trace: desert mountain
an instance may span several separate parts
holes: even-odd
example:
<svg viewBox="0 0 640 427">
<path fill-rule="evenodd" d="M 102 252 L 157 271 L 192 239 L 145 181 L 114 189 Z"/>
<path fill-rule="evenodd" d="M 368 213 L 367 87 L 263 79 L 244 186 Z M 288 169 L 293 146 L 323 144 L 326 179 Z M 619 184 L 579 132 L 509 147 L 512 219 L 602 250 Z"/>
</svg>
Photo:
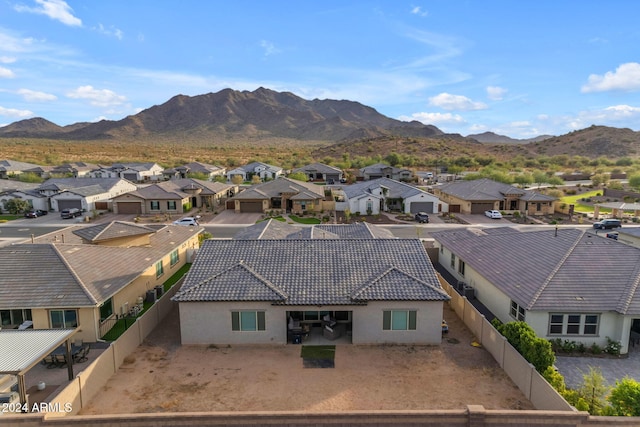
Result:
<svg viewBox="0 0 640 427">
<path fill-rule="evenodd" d="M 124 141 L 148 138 L 188 137 L 192 140 L 210 141 L 216 139 L 251 140 L 260 139 L 283 138 L 305 141 L 323 141 L 330 142 L 367 137 L 376 137 L 394 134 L 407 137 L 432 137 L 444 134 L 438 128 L 417 122 L 404 122 L 386 117 L 372 108 L 353 101 L 339 100 L 305 100 L 289 92 L 278 92 L 263 88 L 251 92 L 226 89 L 216 93 L 194 96 L 177 95 L 166 102 L 120 120 L 77 124 L 61 127 L 40 118 L 25 120 L 0 128 L 0 137 L 26 137 L 77 140 L 119 139 Z"/>
<path fill-rule="evenodd" d="M 534 138 L 524 139 L 515 139 L 507 136 L 501 135 L 491 132 L 483 132 L 485 133 L 467 135 L 468 138 L 472 138 L 479 142 L 484 143 L 512 144 L 526 144 L 531 142 L 535 142 L 542 141 L 549 138 L 554 137 L 550 135 L 541 135 Z"/>
</svg>

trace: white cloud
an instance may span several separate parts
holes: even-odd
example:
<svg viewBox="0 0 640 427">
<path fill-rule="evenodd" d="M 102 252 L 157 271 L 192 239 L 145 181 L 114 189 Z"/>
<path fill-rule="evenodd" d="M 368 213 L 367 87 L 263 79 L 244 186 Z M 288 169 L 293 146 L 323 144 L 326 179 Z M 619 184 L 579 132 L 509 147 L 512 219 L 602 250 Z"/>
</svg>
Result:
<svg viewBox="0 0 640 427">
<path fill-rule="evenodd" d="M 28 110 L 21 110 L 9 108 L 5 108 L 0 106 L 0 116 L 4 116 L 16 118 L 26 118 L 34 115 L 34 113 Z"/>
<path fill-rule="evenodd" d="M 503 99 L 504 95 L 508 92 L 507 89 L 501 87 L 495 86 L 488 86 L 486 89 L 487 93 L 487 97 L 491 100 L 493 100 L 498 101 Z"/>
<path fill-rule="evenodd" d="M 71 92 L 67 93 L 67 97 L 75 99 L 84 99 L 89 100 L 91 105 L 102 107 L 107 107 L 124 104 L 127 98 L 112 91 L 107 89 L 96 89 L 89 85 L 79 87 Z"/>
<path fill-rule="evenodd" d="M 46 93 L 45 92 L 35 91 L 28 89 L 20 89 L 16 92 L 24 97 L 23 98 L 27 101 L 34 102 L 53 101 L 58 99 L 55 95 Z"/>
<path fill-rule="evenodd" d="M 93 30 L 110 37 L 114 37 L 118 39 L 118 40 L 122 40 L 124 36 L 124 35 L 123 31 L 113 26 L 113 25 L 108 28 L 106 28 L 103 24 L 99 23 L 97 27 L 92 27 Z"/>
<path fill-rule="evenodd" d="M 424 17 L 428 16 L 428 11 L 424 11 L 420 6 L 416 6 L 412 8 L 411 13 L 412 14 Z"/>
<path fill-rule="evenodd" d="M 410 116 L 400 116 L 397 120 L 407 121 L 411 121 L 416 120 L 428 125 L 429 124 L 435 125 L 444 124 L 461 124 L 466 122 L 460 115 L 448 113 L 439 113 L 417 112 L 419 113 L 414 113 Z"/>
<path fill-rule="evenodd" d="M 620 65 L 614 72 L 609 71 L 603 75 L 591 74 L 588 79 L 588 83 L 581 87 L 582 93 L 611 91 L 615 90 L 628 91 L 640 90 L 640 63 L 631 62 Z"/>
<path fill-rule="evenodd" d="M 16 61 L 16 58 L 12 57 L 2 56 L 0 56 L 0 63 L 8 64 L 13 63 Z"/>
<path fill-rule="evenodd" d="M 261 40 L 260 42 L 260 46 L 264 49 L 264 55 L 267 56 L 274 54 L 280 53 L 281 51 L 280 50 L 276 48 L 274 44 L 270 42 L 265 40 Z"/>
<path fill-rule="evenodd" d="M 1 67 L 0 68 L 0 78 L 11 78 L 15 77 L 15 75 L 13 71 L 7 68 Z"/>
<path fill-rule="evenodd" d="M 442 93 L 428 99 L 430 105 L 439 107 L 446 110 L 458 110 L 465 111 L 486 109 L 487 105 L 481 102 L 475 102 L 465 96 L 448 94 L 449 93 Z"/>
<path fill-rule="evenodd" d="M 19 12 L 25 12 L 45 15 L 54 20 L 60 21 L 62 23 L 69 26 L 82 26 L 82 21 L 73 15 L 73 9 L 63 0 L 34 0 L 41 7 L 30 7 L 22 5 L 17 5 L 13 8 Z"/>
</svg>

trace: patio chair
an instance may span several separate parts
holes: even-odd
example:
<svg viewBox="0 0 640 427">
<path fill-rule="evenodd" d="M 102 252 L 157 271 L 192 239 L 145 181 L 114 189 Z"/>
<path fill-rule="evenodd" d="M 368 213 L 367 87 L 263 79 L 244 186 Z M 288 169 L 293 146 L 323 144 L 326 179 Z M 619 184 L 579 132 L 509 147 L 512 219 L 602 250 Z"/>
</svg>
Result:
<svg viewBox="0 0 640 427">
<path fill-rule="evenodd" d="M 54 357 L 54 362 L 57 367 L 61 368 L 65 367 L 67 363 L 66 354 L 55 354 Z"/>
<path fill-rule="evenodd" d="M 82 347 L 82 348 L 74 357 L 74 362 L 77 363 L 82 363 L 87 361 L 88 359 L 87 355 L 88 356 L 90 349 L 90 345 L 86 345 Z"/>
</svg>

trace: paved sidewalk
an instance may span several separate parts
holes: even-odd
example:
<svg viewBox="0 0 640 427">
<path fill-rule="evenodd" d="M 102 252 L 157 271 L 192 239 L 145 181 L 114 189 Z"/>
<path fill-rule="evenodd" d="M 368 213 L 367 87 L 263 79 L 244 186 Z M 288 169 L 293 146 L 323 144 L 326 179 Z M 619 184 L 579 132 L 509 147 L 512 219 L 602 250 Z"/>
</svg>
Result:
<svg viewBox="0 0 640 427">
<path fill-rule="evenodd" d="M 635 348 L 631 348 L 628 357 L 619 359 L 607 358 L 585 357 L 557 357 L 555 365 L 560 373 L 564 376 L 567 387 L 576 388 L 583 382 L 583 375 L 589 373 L 589 367 L 599 368 L 609 386 L 615 386 L 616 381 L 628 376 L 640 382 L 640 347 L 636 346 Z"/>
</svg>

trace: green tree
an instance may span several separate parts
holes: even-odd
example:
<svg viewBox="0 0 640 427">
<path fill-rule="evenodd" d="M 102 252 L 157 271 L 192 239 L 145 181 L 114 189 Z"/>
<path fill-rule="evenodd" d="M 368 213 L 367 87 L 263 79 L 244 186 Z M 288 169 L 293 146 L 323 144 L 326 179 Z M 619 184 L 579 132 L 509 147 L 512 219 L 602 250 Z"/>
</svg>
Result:
<svg viewBox="0 0 640 427">
<path fill-rule="evenodd" d="M 209 175 L 203 172 L 191 172 L 187 174 L 188 179 L 189 178 L 201 180 L 209 180 Z"/>
<path fill-rule="evenodd" d="M 558 176 L 555 176 L 555 175 L 548 178 L 547 181 L 548 184 L 555 187 L 564 185 L 564 180 Z"/>
<path fill-rule="evenodd" d="M 390 165 L 395 167 L 396 166 L 401 163 L 401 158 L 399 154 L 398 154 L 394 152 L 391 153 L 385 157 L 385 161 L 390 164 Z"/>
<path fill-rule="evenodd" d="M 591 177 L 592 184 L 595 186 L 606 185 L 610 177 L 606 174 L 596 174 Z"/>
<path fill-rule="evenodd" d="M 508 342 L 528 361 L 533 364 L 538 372 L 543 373 L 551 366 L 555 363 L 555 356 L 551 347 L 551 343 L 545 339 L 537 337 L 536 333 L 526 322 L 520 321 L 513 321 L 498 326 L 498 331 L 507 338 Z"/>
<path fill-rule="evenodd" d="M 238 185 L 242 184 L 244 180 L 242 176 L 243 175 L 233 175 L 231 181 L 234 185 Z"/>
<path fill-rule="evenodd" d="M 591 366 L 589 372 L 583 375 L 583 382 L 577 391 L 579 396 L 585 401 L 588 407 L 587 411 L 593 415 L 600 415 L 607 404 L 605 397 L 609 392 L 610 388 L 607 384 L 602 373 L 599 369 L 592 367 Z"/>
<path fill-rule="evenodd" d="M 28 201 L 18 198 L 13 198 L 5 201 L 5 208 L 10 214 L 17 215 L 26 211 L 31 207 Z"/>
<path fill-rule="evenodd" d="M 626 377 L 616 382 L 616 386 L 612 389 L 610 394 L 607 399 L 611 404 L 615 415 L 620 416 L 640 416 L 640 382 L 628 377 Z"/>
<path fill-rule="evenodd" d="M 630 186 L 636 189 L 640 189 L 640 174 L 634 174 L 629 177 L 628 182 Z"/>
<path fill-rule="evenodd" d="M 38 175 L 34 173 L 28 172 L 24 173 L 22 173 L 18 175 L 17 174 L 17 179 L 22 182 L 35 183 L 40 183 L 44 182 L 44 179 Z"/>
<path fill-rule="evenodd" d="M 514 182 L 522 187 L 528 186 L 534 183 L 533 176 L 529 173 L 524 173 L 522 174 L 516 175 L 514 178 Z"/>
<path fill-rule="evenodd" d="M 307 182 L 309 179 L 308 175 L 306 173 L 302 172 L 296 172 L 289 174 L 287 177 L 291 179 L 300 181 Z"/>
<path fill-rule="evenodd" d="M 251 183 L 254 184 L 258 184 L 262 182 L 262 180 L 258 174 L 254 174 L 251 178 Z"/>
</svg>

